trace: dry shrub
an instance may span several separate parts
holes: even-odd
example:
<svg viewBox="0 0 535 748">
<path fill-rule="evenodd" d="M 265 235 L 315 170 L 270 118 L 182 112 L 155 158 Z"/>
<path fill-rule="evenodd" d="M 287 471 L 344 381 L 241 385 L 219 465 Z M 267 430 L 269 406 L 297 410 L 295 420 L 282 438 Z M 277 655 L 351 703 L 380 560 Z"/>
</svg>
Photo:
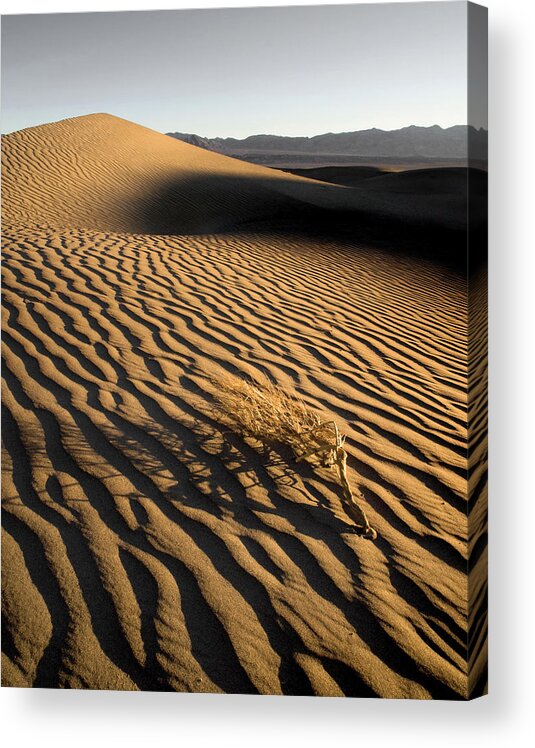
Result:
<svg viewBox="0 0 535 748">
<path fill-rule="evenodd" d="M 298 397 L 291 397 L 267 379 L 262 383 L 254 380 L 228 376 L 213 383 L 215 387 L 214 397 L 219 410 L 239 433 L 252 436 L 263 443 L 278 443 L 286 445 L 292 449 L 297 461 L 306 460 L 314 464 L 337 469 L 342 490 L 342 502 L 344 509 L 366 538 L 375 539 L 377 535 L 370 525 L 365 513 L 352 494 L 347 475 L 347 454 L 343 446 L 345 439 L 334 421 L 324 421 Z"/>
<path fill-rule="evenodd" d="M 253 436 L 262 442 L 278 442 L 298 450 L 302 442 L 302 433 L 316 427 L 321 423 L 319 417 L 307 407 L 301 399 L 289 397 L 284 391 L 267 380 L 262 385 L 253 380 L 247 380 L 236 377 L 230 377 L 216 382 L 215 399 L 225 413 L 242 432 Z"/>
</svg>

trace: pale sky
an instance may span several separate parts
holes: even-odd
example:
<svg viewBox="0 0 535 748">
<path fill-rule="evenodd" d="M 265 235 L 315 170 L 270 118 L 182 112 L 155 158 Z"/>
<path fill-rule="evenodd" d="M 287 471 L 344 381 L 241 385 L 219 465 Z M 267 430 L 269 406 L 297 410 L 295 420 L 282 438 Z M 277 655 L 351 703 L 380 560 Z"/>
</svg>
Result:
<svg viewBox="0 0 535 748">
<path fill-rule="evenodd" d="M 107 112 L 163 132 L 173 131 L 192 132 L 203 136 L 242 137 L 253 134 L 308 135 L 359 130 L 374 127 L 388 130 L 412 124 L 450 126 L 467 122 L 467 26 L 465 1 L 362 5 L 30 15 L 2 16 L 2 133 L 92 112 Z"/>
</svg>

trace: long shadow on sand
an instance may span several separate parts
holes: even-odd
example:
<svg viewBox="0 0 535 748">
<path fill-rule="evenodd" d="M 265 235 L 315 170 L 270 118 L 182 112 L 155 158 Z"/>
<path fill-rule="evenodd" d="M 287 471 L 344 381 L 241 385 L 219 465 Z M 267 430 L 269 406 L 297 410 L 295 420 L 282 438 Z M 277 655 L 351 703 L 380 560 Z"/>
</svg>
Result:
<svg viewBox="0 0 535 748">
<path fill-rule="evenodd" d="M 405 253 L 438 261 L 458 270 L 465 270 L 467 261 L 467 229 L 470 233 L 471 262 L 476 264 L 483 258 L 486 241 L 486 208 L 487 172 L 473 168 L 452 167 L 383 174 L 367 178 L 354 187 L 336 185 L 332 174 L 330 183 L 310 180 L 296 183 L 282 178 L 274 171 L 274 179 L 213 175 L 169 181 L 143 198 L 135 208 L 143 233 L 164 235 L 235 233 L 272 234 L 296 236 L 378 247 L 398 253 Z M 470 194 L 470 214 L 466 207 Z"/>
</svg>

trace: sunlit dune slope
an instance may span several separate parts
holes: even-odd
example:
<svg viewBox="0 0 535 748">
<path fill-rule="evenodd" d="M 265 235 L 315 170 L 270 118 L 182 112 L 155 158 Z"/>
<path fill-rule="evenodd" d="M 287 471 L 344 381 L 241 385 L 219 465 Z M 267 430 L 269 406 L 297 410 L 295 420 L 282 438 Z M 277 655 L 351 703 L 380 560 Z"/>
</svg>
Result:
<svg viewBox="0 0 535 748">
<path fill-rule="evenodd" d="M 262 218 L 287 207 L 300 198 L 299 185 L 307 184 L 307 180 L 202 150 L 122 119 L 106 114 L 94 114 L 20 131 L 3 137 L 3 170 L 4 188 L 10 199 L 4 204 L 3 216 L 5 222 L 50 224 L 136 233 L 187 233 L 212 232 L 237 225 L 254 218 Z M 316 193 L 323 188 L 309 181 L 309 190 Z M 341 188 L 324 187 L 332 191 Z"/>
</svg>

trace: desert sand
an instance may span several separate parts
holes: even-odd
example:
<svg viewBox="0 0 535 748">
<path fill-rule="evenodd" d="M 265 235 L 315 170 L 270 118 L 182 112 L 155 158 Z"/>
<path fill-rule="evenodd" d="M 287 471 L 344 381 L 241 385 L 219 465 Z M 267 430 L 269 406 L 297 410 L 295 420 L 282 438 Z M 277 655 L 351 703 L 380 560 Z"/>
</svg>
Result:
<svg viewBox="0 0 535 748">
<path fill-rule="evenodd" d="M 419 204 L 394 180 L 395 203 L 369 184 L 405 176 L 393 174 L 364 179 L 356 189 L 268 169 L 205 151 L 108 115 L 91 115 L 14 133 L 3 138 L 3 685 L 16 686 L 408 698 L 467 698 L 484 669 L 484 627 L 479 627 L 468 650 L 467 278 L 446 263 L 328 234 L 303 229 L 315 210 L 329 215 L 392 214 L 462 230 L 462 196 L 426 189 Z M 235 433 L 214 409 L 213 390 L 226 375 L 264 375 L 326 418 L 335 420 L 347 436 L 348 478 L 378 535 L 375 543 L 359 536 L 342 506 L 333 471 L 293 462 L 284 448 Z M 481 559 L 482 525 L 470 537 Z M 470 579 L 474 594 L 483 593 L 476 568 Z M 467 658 L 476 665 L 469 684 Z"/>
</svg>

